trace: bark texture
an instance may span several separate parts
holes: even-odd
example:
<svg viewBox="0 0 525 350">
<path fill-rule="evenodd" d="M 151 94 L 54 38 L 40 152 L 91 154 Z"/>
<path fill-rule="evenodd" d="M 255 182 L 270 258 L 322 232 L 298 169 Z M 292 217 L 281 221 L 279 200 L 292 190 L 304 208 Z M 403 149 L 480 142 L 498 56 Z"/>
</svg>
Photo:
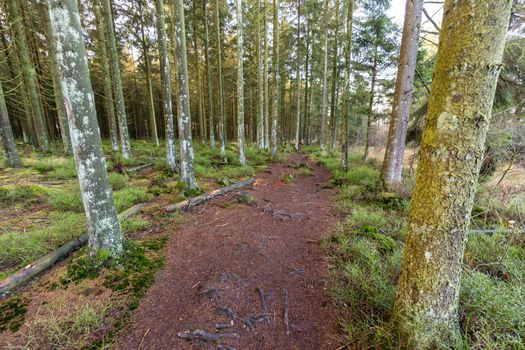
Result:
<svg viewBox="0 0 525 350">
<path fill-rule="evenodd" d="M 390 123 L 389 131 L 383 165 L 381 175 L 381 179 L 384 184 L 388 186 L 401 182 L 404 151 L 414 84 L 414 79 L 417 57 L 419 36 L 420 30 L 423 4 L 423 0 L 407 0 L 406 3 L 404 24 L 400 52 L 400 56 Z"/>
<path fill-rule="evenodd" d="M 47 0 L 51 22 L 52 34 L 56 40 L 57 56 L 64 96 L 64 104 L 66 109 L 82 198 L 88 224 L 89 246 L 90 255 L 94 258 L 111 256 L 115 257 L 122 254 L 124 237 L 118 220 L 111 188 L 109 183 L 96 114 L 93 91 L 91 83 L 79 14 L 76 0 Z"/>
<path fill-rule="evenodd" d="M 157 36 L 159 45 L 161 81 L 162 85 L 162 97 L 165 126 L 166 148 L 166 154 L 168 166 L 171 172 L 177 172 L 176 149 L 176 144 L 175 127 L 174 123 L 172 94 L 171 79 L 171 75 L 169 63 L 165 24 L 164 1 L 162 0 L 156 0 L 157 30 Z"/>
<path fill-rule="evenodd" d="M 197 188 L 197 184 L 194 171 L 194 154 L 192 144 L 191 121 L 189 93 L 189 87 L 187 63 L 186 38 L 183 0 L 175 0 L 174 6 L 175 12 L 174 16 L 176 48 L 178 95 L 179 100 L 177 105 L 179 115 L 178 122 L 180 142 L 180 173 L 181 179 L 185 184 L 188 189 Z"/>
<path fill-rule="evenodd" d="M 483 158 L 484 148 L 498 76 L 502 66 L 502 57 L 512 4 L 512 0 L 487 0 L 482 3 L 471 1 L 445 0 L 444 17 L 428 113 L 421 147 L 417 178 L 409 216 L 409 226 L 395 308 L 395 318 L 406 348 L 417 349 L 460 348 L 460 335 L 458 317 L 458 304 L 463 255 L 480 166 Z"/>
<path fill-rule="evenodd" d="M 297 109 L 296 114 L 295 137 L 295 149 L 299 150 L 301 118 L 301 87 L 302 83 L 301 76 L 302 78 L 301 65 L 301 52 L 300 43 L 301 35 L 300 37 L 301 21 L 301 0 L 298 0 L 297 7 L 298 18 L 297 19 L 297 45 L 296 49 L 297 55 L 297 73 L 296 71 L 297 79 Z"/>
</svg>

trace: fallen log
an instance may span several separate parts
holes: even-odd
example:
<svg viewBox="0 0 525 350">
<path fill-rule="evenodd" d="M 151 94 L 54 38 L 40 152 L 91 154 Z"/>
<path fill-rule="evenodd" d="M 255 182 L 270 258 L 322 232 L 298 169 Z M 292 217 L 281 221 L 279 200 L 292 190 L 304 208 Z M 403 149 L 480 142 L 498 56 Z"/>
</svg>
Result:
<svg viewBox="0 0 525 350">
<path fill-rule="evenodd" d="M 148 163 L 146 164 L 145 164 L 137 166 L 130 168 L 125 169 L 127 173 L 128 172 L 135 172 L 143 169 L 154 165 L 154 163 Z"/>
<path fill-rule="evenodd" d="M 166 212 L 172 212 L 180 210 L 187 210 L 191 207 L 225 194 L 233 191 L 240 188 L 253 184 L 255 181 L 254 177 L 244 180 L 228 186 L 200 195 L 178 203 L 167 206 L 165 209 Z"/>
<path fill-rule="evenodd" d="M 69 241 L 54 251 L 49 253 L 14 273 L 14 274 L 0 281 L 0 298 L 3 298 L 15 288 L 25 283 L 35 276 L 52 266 L 58 261 L 73 251 L 84 245 L 88 240 L 88 234 L 85 233 L 77 239 Z M 140 203 L 135 205 L 118 215 L 119 219 L 121 221 L 137 214 L 143 210 L 144 204 Z"/>
</svg>

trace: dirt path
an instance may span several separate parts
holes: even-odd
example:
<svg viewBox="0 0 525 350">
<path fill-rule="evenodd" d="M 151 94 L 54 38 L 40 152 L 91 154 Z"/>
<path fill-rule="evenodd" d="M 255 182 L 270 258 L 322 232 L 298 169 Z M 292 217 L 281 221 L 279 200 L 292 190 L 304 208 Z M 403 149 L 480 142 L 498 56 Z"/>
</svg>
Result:
<svg viewBox="0 0 525 350">
<path fill-rule="evenodd" d="M 117 344 L 118 349 L 221 349 L 220 344 L 232 346 L 222 349 L 331 349 L 337 348 L 334 337 L 337 332 L 332 305 L 326 287 L 326 264 L 321 247 L 314 242 L 326 236 L 336 220 L 332 205 L 333 191 L 322 187 L 331 177 L 326 170 L 307 160 L 306 156 L 293 153 L 285 164 L 270 165 L 267 170 L 258 176 L 254 189 L 245 190 L 257 200 L 253 205 L 238 204 L 230 208 L 232 195 L 201 205 L 188 214 L 184 229 L 171 236 L 168 244 L 166 265 L 132 317 L 131 327 L 120 334 Z M 177 334 L 182 331 L 201 329 L 215 334 L 217 324 L 229 324 L 233 318 L 233 325 L 218 332 L 239 334 L 239 339 L 222 339 L 216 342 L 180 339 Z M 285 289 L 288 295 L 290 335 L 286 334 L 284 318 Z M 313 170 L 312 176 L 301 176 L 294 166 L 306 162 Z M 257 288 L 262 288 L 268 302 L 268 312 L 265 316 Z M 282 176 L 289 173 L 296 174 L 292 184 L 282 183 Z"/>
</svg>

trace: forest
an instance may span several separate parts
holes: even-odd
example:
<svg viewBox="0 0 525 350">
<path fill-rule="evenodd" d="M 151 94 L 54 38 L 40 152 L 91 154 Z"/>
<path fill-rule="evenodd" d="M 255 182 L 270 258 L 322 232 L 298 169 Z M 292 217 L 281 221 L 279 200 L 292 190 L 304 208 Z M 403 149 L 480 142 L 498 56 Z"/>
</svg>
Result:
<svg viewBox="0 0 525 350">
<path fill-rule="evenodd" d="M 525 0 L 0 0 L 0 315 L 0 349 L 308 349 L 317 350 L 400 349 L 426 350 L 441 349 L 525 350 Z"/>
</svg>

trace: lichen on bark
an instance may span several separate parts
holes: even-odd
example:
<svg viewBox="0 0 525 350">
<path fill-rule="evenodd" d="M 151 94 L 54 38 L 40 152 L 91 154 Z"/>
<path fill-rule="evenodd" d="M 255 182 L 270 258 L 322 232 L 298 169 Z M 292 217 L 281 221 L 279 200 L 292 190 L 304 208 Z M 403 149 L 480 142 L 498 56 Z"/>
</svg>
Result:
<svg viewBox="0 0 525 350">
<path fill-rule="evenodd" d="M 88 225 L 90 255 L 94 258 L 101 256 L 100 252 L 113 257 L 121 255 L 123 251 L 123 236 L 116 212 L 111 188 L 109 182 L 96 114 L 93 92 L 90 77 L 77 4 L 77 0 L 47 0 L 51 22 L 52 34 L 56 42 L 56 52 L 64 98 L 64 105 L 67 115 L 73 149 L 82 198 Z"/>
<path fill-rule="evenodd" d="M 508 0 L 488 0 L 484 2 L 445 0 L 444 17 L 427 119 L 422 141 L 417 179 L 409 215 L 409 226 L 395 308 L 395 322 L 407 349 L 430 349 L 460 346 L 461 340 L 458 321 L 459 293 L 463 255 L 480 165 L 483 158 L 484 147 L 503 50 L 512 1 Z"/>
</svg>

